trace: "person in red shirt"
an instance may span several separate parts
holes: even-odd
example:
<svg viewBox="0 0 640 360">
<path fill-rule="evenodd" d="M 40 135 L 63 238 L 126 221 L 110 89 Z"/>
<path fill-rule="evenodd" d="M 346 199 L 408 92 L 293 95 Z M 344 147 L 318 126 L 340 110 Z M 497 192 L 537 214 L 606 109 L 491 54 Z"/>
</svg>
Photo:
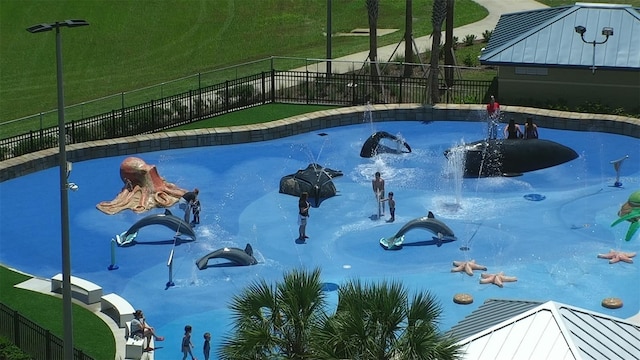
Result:
<svg viewBox="0 0 640 360">
<path fill-rule="evenodd" d="M 488 103 L 486 108 L 487 110 L 488 136 L 489 139 L 497 139 L 497 132 L 500 114 L 500 106 L 493 95 L 490 98 L 490 102 Z"/>
</svg>

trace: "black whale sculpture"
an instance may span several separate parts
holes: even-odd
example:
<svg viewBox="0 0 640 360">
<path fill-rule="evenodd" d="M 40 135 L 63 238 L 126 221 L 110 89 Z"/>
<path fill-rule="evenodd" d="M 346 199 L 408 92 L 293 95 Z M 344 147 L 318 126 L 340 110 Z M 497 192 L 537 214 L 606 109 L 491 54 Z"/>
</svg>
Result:
<svg viewBox="0 0 640 360">
<path fill-rule="evenodd" d="M 445 157 L 449 158 L 453 150 L 465 150 L 465 162 L 464 177 L 518 176 L 523 173 L 556 166 L 577 158 L 578 154 L 572 149 L 561 144 L 549 140 L 539 139 L 530 139 L 526 140 L 516 139 L 499 139 L 495 140 L 482 140 L 463 145 L 460 147 L 449 149 L 444 152 Z"/>
<path fill-rule="evenodd" d="M 381 153 L 392 153 L 396 154 L 405 153 L 411 153 L 411 149 L 409 145 L 394 135 L 384 131 L 379 131 L 370 136 L 365 142 L 361 150 L 360 156 L 364 158 L 370 158 L 375 156 Z M 396 149 L 380 144 L 381 139 L 389 139 L 393 141 L 397 142 L 398 145 L 404 146 L 405 150 L 400 150 Z"/>
</svg>

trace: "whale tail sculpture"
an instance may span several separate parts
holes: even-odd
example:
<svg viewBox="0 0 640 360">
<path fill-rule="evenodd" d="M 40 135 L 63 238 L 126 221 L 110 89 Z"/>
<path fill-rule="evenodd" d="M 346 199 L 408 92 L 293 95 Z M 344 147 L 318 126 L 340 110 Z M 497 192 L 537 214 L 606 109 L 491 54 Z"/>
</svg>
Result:
<svg viewBox="0 0 640 360">
<path fill-rule="evenodd" d="M 177 236 L 184 235 L 194 240 L 196 239 L 196 235 L 191 226 L 182 219 L 173 215 L 167 208 L 163 214 L 158 214 L 150 215 L 138 221 L 126 231 L 120 234 L 115 236 L 116 243 L 120 246 L 129 246 L 135 244 L 135 241 L 138 235 L 138 231 L 142 228 L 149 225 L 162 225 L 169 228 L 175 232 Z"/>
<path fill-rule="evenodd" d="M 228 260 L 233 264 L 241 266 L 256 265 L 258 262 L 253 255 L 253 250 L 250 244 L 247 244 L 244 250 L 239 248 L 229 248 L 227 247 L 216 250 L 204 256 L 197 261 L 196 262 L 196 266 L 201 270 L 208 268 L 208 260 L 216 258 L 220 258 Z"/>
<path fill-rule="evenodd" d="M 433 213 L 430 210 L 427 216 L 414 219 L 405 224 L 396 234 L 391 237 L 380 239 L 380 245 L 386 250 L 398 250 L 402 248 L 404 241 L 404 234 L 411 230 L 418 228 L 426 229 L 436 235 L 431 239 L 433 240 L 428 243 L 437 245 L 439 247 L 444 243 L 454 241 L 457 239 L 452 230 L 445 224 L 441 221 L 436 219 Z"/>
<path fill-rule="evenodd" d="M 370 158 L 375 156 L 381 153 L 392 153 L 396 154 L 405 153 L 411 153 L 411 148 L 408 143 L 404 141 L 396 136 L 384 131 L 379 131 L 370 136 L 365 142 L 361 150 L 360 156 L 364 158 Z M 384 139 L 389 139 L 392 141 L 396 142 L 396 149 L 380 144 L 380 141 Z M 405 148 L 401 150 L 398 149 L 401 147 Z"/>
</svg>

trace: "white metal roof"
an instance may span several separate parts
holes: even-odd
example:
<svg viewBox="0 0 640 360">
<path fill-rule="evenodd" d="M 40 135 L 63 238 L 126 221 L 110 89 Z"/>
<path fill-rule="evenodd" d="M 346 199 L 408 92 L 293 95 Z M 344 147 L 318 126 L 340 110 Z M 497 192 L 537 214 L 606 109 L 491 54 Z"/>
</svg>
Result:
<svg viewBox="0 0 640 360">
<path fill-rule="evenodd" d="M 625 320 L 555 302 L 550 301 L 490 327 L 458 342 L 465 353 L 463 360 L 540 359 L 576 360 L 581 359 L 614 359 L 625 360 L 640 359 L 640 326 Z"/>
</svg>

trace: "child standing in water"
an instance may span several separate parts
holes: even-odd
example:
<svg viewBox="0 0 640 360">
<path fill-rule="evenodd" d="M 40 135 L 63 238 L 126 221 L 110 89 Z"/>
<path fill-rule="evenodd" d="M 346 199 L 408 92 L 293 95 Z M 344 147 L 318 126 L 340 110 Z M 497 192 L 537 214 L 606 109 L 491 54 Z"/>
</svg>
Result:
<svg viewBox="0 0 640 360">
<path fill-rule="evenodd" d="M 395 205 L 394 194 L 393 192 L 389 192 L 388 194 L 388 198 L 387 199 L 383 199 L 380 201 L 385 201 L 389 203 L 389 210 L 391 217 L 388 221 L 389 222 L 394 222 L 395 220 Z"/>
<path fill-rule="evenodd" d="M 192 224 L 199 224 L 200 222 L 200 210 L 201 208 L 200 201 L 197 197 L 191 204 L 192 211 L 193 215 L 193 220 Z"/>
<path fill-rule="evenodd" d="M 182 348 L 183 356 L 182 360 L 186 360 L 187 359 L 187 355 L 190 355 L 192 360 L 198 360 L 193 356 L 192 351 L 193 345 L 191 341 L 191 336 L 192 328 L 190 325 L 186 325 L 184 329 L 185 333 L 182 340 Z"/>
<path fill-rule="evenodd" d="M 205 360 L 209 360 L 210 348 L 211 333 L 207 332 L 204 335 L 204 341 L 203 350 L 204 358 Z"/>
</svg>

